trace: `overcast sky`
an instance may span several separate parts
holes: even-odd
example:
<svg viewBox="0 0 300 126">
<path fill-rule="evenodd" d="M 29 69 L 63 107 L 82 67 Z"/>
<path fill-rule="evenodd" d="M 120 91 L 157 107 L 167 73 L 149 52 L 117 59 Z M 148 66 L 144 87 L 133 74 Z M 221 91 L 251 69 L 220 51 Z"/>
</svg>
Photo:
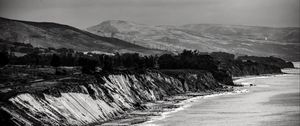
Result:
<svg viewBox="0 0 300 126">
<path fill-rule="evenodd" d="M 194 23 L 207 24 L 227 24 L 244 25 L 261 26 L 284 27 L 300 27 L 300 0 L 0 0 L 0 16 L 3 17 L 22 20 L 39 21 L 47 21 L 60 23 L 69 25 L 84 29 L 90 26 L 98 24 L 103 21 L 108 20 L 125 20 L 132 21 L 144 24 L 157 25 L 178 25 Z"/>
</svg>

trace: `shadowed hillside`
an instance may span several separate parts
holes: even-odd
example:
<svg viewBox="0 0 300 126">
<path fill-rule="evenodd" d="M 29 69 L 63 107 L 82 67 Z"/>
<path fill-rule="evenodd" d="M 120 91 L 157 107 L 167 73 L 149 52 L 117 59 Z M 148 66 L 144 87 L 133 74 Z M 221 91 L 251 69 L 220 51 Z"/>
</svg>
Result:
<svg viewBox="0 0 300 126">
<path fill-rule="evenodd" d="M 29 43 L 35 47 L 42 47 L 47 48 L 45 47 L 62 48 L 70 48 L 79 51 L 92 51 L 96 50 L 99 51 L 112 53 L 117 52 L 121 53 L 124 52 L 138 52 L 144 54 L 155 54 L 162 53 L 163 51 L 147 49 L 147 48 L 132 44 L 122 40 L 115 38 L 107 37 L 103 37 L 96 35 L 90 33 L 70 26 L 55 23 L 45 22 L 33 22 L 12 20 L 3 18 L 0 18 L 0 33 L 1 31 L 0 39 L 4 40 L 17 42 L 24 43 Z"/>
</svg>

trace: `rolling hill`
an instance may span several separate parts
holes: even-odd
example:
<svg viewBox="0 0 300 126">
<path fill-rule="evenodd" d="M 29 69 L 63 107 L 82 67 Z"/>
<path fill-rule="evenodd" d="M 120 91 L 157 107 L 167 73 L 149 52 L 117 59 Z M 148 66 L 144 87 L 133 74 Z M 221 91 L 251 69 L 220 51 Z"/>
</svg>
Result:
<svg viewBox="0 0 300 126">
<path fill-rule="evenodd" d="M 212 52 L 219 51 L 231 53 L 238 55 L 270 56 L 274 56 L 293 61 L 300 61 L 300 28 L 277 28 L 253 26 L 228 25 L 206 24 L 191 24 L 179 26 L 167 26 L 163 25 L 157 26 L 151 26 L 132 22 L 116 20 L 111 20 L 109 21 L 105 21 L 97 25 L 87 28 L 88 31 L 95 34 L 103 36 L 112 36 L 132 43 L 144 47 L 154 49 L 166 50 L 174 52 L 178 52 L 184 49 L 196 49 L 202 52 Z"/>
<path fill-rule="evenodd" d="M 49 47 L 58 48 L 71 48 L 78 51 L 95 51 L 109 53 L 120 52 L 118 53 L 131 52 L 137 52 L 143 54 L 158 54 L 166 52 L 154 49 L 150 49 L 133 44 L 116 38 L 107 37 L 103 37 L 69 26 L 55 23 L 47 22 L 34 22 L 14 20 L 4 18 L 0 18 L 0 39 L 2 40 L 16 42 L 25 43 L 29 43 L 35 47 L 41 47 L 45 48 Z"/>
</svg>

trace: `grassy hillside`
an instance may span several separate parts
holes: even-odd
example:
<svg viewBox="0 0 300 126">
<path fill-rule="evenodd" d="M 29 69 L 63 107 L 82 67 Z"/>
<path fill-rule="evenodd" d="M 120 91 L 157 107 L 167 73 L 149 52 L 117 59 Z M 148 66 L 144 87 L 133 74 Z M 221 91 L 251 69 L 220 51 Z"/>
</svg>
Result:
<svg viewBox="0 0 300 126">
<path fill-rule="evenodd" d="M 300 28 L 274 28 L 268 27 L 248 26 L 226 25 L 198 24 L 192 24 L 180 26 L 152 26 L 124 21 L 113 20 L 111 21 L 105 21 L 97 25 L 88 28 L 87 30 L 95 34 L 106 36 L 110 36 L 114 32 L 114 36 L 120 39 L 128 41 L 141 46 L 149 48 L 166 50 L 176 52 L 182 51 L 184 49 L 196 49 L 202 52 L 214 52 L 219 51 L 231 53 L 237 55 L 271 56 L 274 56 L 295 61 L 300 60 L 300 45 L 299 41 L 300 35 Z"/>
<path fill-rule="evenodd" d="M 47 22 L 33 22 L 13 20 L 2 18 L 0 18 L 0 33 L 1 31 L 0 39 L 5 40 L 16 42 L 25 43 L 29 43 L 35 47 L 42 47 L 47 48 L 45 47 L 62 48 L 70 48 L 79 51 L 94 51 L 94 50 L 111 53 L 116 52 L 138 52 L 142 54 L 158 54 L 164 52 L 158 50 L 148 49 L 144 47 L 138 46 L 116 38 L 107 37 L 103 37 L 96 35 L 90 33 L 70 26 L 55 23 Z"/>
</svg>

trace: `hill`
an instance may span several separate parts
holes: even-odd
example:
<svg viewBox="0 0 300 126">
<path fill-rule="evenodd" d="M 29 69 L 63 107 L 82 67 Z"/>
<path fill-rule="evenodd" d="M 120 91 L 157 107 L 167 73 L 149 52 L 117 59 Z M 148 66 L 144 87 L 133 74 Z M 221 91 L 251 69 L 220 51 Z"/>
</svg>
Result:
<svg viewBox="0 0 300 126">
<path fill-rule="evenodd" d="M 142 54 L 158 54 L 163 53 L 163 51 L 150 49 L 133 44 L 116 38 L 106 37 L 102 37 L 70 26 L 49 22 L 34 22 L 14 20 L 4 18 L 0 18 L 0 39 L 4 40 L 9 41 L 24 43 L 28 43 L 35 47 L 41 47 L 45 48 L 49 47 L 56 48 L 70 48 L 79 51 L 99 51 L 109 53 L 120 52 L 118 53 L 129 52 L 138 52 Z"/>
<path fill-rule="evenodd" d="M 105 21 L 97 25 L 87 28 L 88 31 L 92 33 L 104 36 L 110 36 L 112 35 L 117 38 L 131 42 L 134 44 L 149 48 L 156 49 L 166 50 L 174 52 L 179 52 L 185 49 L 196 49 L 202 52 L 214 52 L 219 51 L 231 53 L 237 55 L 269 56 L 273 56 L 283 58 L 287 60 L 295 61 L 300 60 L 300 51 L 299 53 L 300 45 L 299 40 L 300 28 L 274 28 L 268 27 L 248 26 L 228 25 L 206 24 L 191 24 L 180 26 L 167 26 L 163 25 L 157 26 L 152 26 L 125 21 L 115 20 L 108 21 Z"/>
</svg>

